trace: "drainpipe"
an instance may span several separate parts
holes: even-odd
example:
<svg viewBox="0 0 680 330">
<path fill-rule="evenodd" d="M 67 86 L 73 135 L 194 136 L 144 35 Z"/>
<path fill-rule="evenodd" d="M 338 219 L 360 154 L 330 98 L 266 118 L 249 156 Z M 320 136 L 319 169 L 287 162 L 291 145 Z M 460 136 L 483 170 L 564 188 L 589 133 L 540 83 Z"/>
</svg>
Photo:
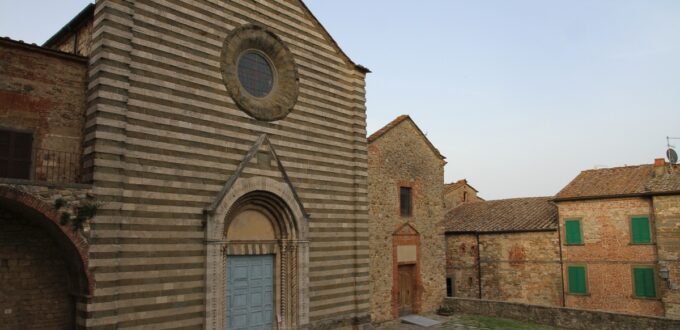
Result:
<svg viewBox="0 0 680 330">
<path fill-rule="evenodd" d="M 564 278 L 564 270 L 563 255 L 561 239 L 561 235 L 560 222 L 558 217 L 558 236 L 559 254 L 561 282 L 562 302 L 562 307 L 566 307 L 565 285 Z"/>
<path fill-rule="evenodd" d="M 479 250 L 480 244 L 480 240 L 479 233 L 476 233 L 476 234 L 477 256 L 476 256 L 478 275 L 478 298 L 482 300 L 482 274 L 481 270 L 480 253 L 480 248 Z"/>
</svg>

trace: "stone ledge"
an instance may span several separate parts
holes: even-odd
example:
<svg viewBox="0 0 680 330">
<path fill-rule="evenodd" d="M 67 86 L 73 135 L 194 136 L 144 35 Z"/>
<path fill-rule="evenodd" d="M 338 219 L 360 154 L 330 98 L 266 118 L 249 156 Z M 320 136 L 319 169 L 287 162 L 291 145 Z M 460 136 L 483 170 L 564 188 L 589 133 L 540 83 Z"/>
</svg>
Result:
<svg viewBox="0 0 680 330">
<path fill-rule="evenodd" d="M 452 308 L 455 313 L 464 314 L 473 314 L 506 318 L 573 329 L 635 330 L 640 329 L 680 329 L 680 320 L 657 317 L 646 316 L 562 307 L 556 307 L 497 301 L 465 298 L 445 298 L 444 303 L 446 307 Z"/>
<path fill-rule="evenodd" d="M 55 182 L 37 181 L 21 179 L 0 178 L 0 185 L 15 185 L 36 186 L 40 186 L 52 188 L 60 188 L 83 189 L 91 189 L 93 186 L 90 184 L 75 183 Z"/>
</svg>

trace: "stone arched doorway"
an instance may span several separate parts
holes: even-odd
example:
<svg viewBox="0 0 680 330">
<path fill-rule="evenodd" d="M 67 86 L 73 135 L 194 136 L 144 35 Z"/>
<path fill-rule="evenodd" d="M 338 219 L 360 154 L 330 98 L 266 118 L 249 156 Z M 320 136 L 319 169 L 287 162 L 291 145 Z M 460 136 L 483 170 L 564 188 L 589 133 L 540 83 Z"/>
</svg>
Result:
<svg viewBox="0 0 680 330">
<path fill-rule="evenodd" d="M 58 214 L 52 206 L 24 192 L 0 186 L 0 284 L 0 324 L 13 329 L 71 329 L 76 327 L 76 303 L 85 303 L 91 288 L 82 257 L 86 254 L 84 240 L 80 239 L 71 232 L 67 234 L 57 223 Z M 77 247 L 74 240 L 80 243 Z"/>
<path fill-rule="evenodd" d="M 302 210 L 295 202 L 292 192 L 285 184 L 266 178 L 251 178 L 237 181 L 212 214 L 208 214 L 207 247 L 207 298 L 206 329 L 229 329 L 244 325 L 245 320 L 256 320 L 257 324 L 246 324 L 252 326 L 259 326 L 263 329 L 296 329 L 305 327 L 308 321 L 308 249 L 306 219 Z"/>
</svg>

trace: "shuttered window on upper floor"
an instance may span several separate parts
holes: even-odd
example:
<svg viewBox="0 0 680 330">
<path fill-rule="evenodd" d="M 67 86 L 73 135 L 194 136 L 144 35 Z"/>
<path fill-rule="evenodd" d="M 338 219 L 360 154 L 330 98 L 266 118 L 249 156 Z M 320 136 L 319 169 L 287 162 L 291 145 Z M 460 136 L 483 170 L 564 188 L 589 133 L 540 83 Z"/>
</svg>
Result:
<svg viewBox="0 0 680 330">
<path fill-rule="evenodd" d="M 634 244 L 647 244 L 651 243 L 651 237 L 649 217 L 645 216 L 640 216 L 636 217 L 631 217 L 631 242 Z"/>
<path fill-rule="evenodd" d="M 566 244 L 573 244 L 577 245 L 579 244 L 583 244 L 582 234 L 581 227 L 581 221 L 578 219 L 570 219 L 565 221 L 565 228 Z"/>
<path fill-rule="evenodd" d="M 654 269 L 651 267 L 634 267 L 633 270 L 633 274 L 634 292 L 636 297 L 645 298 L 656 298 L 656 287 L 654 275 Z"/>
<path fill-rule="evenodd" d="M 0 177 L 4 178 L 25 179 L 30 179 L 33 137 L 31 133 L 10 131 L 0 129 Z"/>
</svg>

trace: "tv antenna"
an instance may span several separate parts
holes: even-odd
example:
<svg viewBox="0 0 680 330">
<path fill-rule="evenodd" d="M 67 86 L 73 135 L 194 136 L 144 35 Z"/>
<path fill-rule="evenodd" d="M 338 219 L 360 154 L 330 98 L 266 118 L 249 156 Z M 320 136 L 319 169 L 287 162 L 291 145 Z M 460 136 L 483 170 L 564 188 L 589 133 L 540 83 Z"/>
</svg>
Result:
<svg viewBox="0 0 680 330">
<path fill-rule="evenodd" d="M 667 146 L 668 148 L 666 152 L 666 155 L 668 159 L 671 164 L 676 164 L 678 161 L 678 155 L 676 151 L 673 149 L 676 147 L 670 144 L 670 140 L 680 140 L 680 137 L 671 137 L 667 136 Z"/>
</svg>

